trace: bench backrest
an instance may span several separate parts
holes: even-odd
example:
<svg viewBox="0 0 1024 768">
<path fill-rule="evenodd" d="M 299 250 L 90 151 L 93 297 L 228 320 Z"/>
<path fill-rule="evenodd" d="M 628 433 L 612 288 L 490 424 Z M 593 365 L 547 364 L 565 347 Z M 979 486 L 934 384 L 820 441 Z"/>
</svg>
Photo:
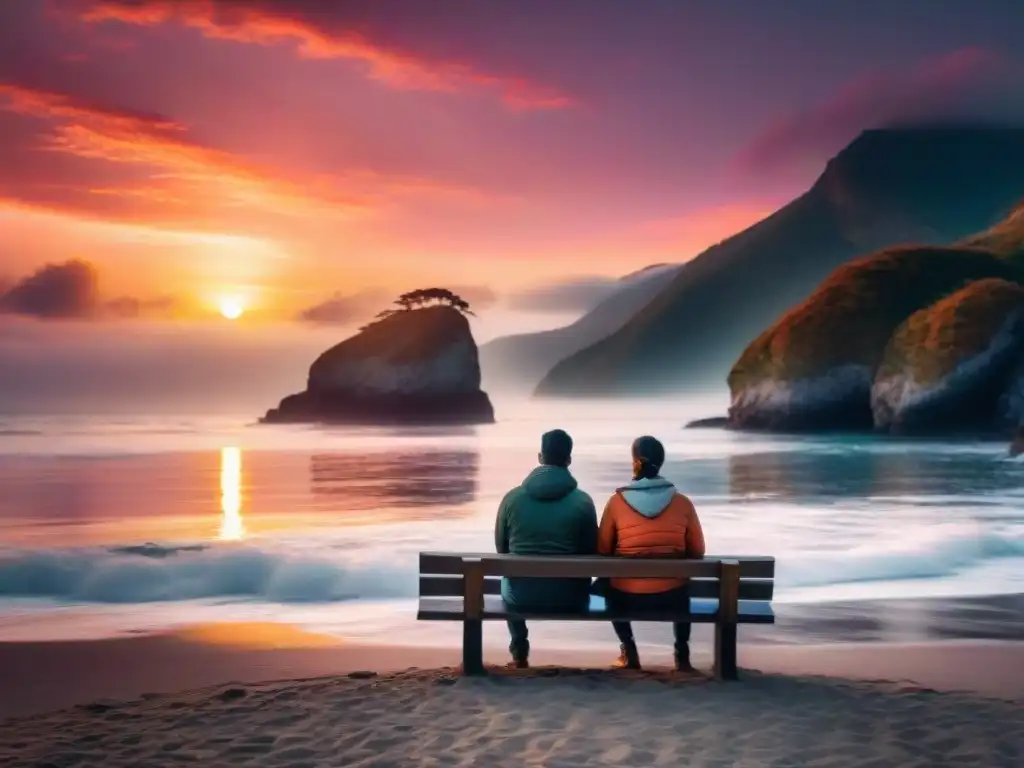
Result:
<svg viewBox="0 0 1024 768">
<path fill-rule="evenodd" d="M 420 556 L 419 592 L 421 597 L 464 597 L 464 562 L 479 560 L 477 567 L 484 572 L 483 593 L 490 595 L 500 594 L 500 576 L 537 577 L 685 577 L 690 579 L 690 595 L 697 598 L 718 598 L 721 593 L 720 577 L 723 563 L 736 564 L 738 571 L 738 600 L 771 601 L 773 594 L 775 561 L 773 557 L 750 556 L 736 557 L 725 556 L 709 557 L 699 560 L 581 556 L 572 557 L 422 552 Z"/>
</svg>

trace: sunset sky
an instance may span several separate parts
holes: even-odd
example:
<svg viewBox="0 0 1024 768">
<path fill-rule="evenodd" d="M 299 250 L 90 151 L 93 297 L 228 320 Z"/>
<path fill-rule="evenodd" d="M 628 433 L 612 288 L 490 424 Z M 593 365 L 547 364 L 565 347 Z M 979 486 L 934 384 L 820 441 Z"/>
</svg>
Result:
<svg viewBox="0 0 1024 768">
<path fill-rule="evenodd" d="M 760 218 L 806 188 L 831 156 L 862 129 L 895 121 L 1016 117 L 1022 109 L 1024 6 L 1019 0 L 860 0 L 848 2 L 729 0 L 443 0 L 277 0 L 2 0 L 0 17 L 0 280 L 10 286 L 49 262 L 84 259 L 98 270 L 98 303 L 109 316 L 208 316 L 225 296 L 243 299 L 251 317 L 288 320 L 333 297 L 341 314 L 419 284 L 444 284 L 463 289 L 482 304 L 508 302 L 537 286 L 592 285 L 654 262 L 681 261 Z"/>
</svg>

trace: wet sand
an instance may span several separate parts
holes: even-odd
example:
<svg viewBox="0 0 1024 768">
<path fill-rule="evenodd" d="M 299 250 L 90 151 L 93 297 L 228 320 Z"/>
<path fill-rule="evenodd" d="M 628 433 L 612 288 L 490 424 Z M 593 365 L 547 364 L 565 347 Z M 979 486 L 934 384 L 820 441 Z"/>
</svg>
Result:
<svg viewBox="0 0 1024 768">
<path fill-rule="evenodd" d="M 838 601 L 797 604 L 775 603 L 776 624 L 769 626 L 742 627 L 741 636 L 745 642 L 769 642 L 775 644 L 819 644 L 839 642 L 929 643 L 948 640 L 979 640 L 1024 641 L 1024 593 L 986 596 L 872 600 L 868 601 Z"/>
</svg>

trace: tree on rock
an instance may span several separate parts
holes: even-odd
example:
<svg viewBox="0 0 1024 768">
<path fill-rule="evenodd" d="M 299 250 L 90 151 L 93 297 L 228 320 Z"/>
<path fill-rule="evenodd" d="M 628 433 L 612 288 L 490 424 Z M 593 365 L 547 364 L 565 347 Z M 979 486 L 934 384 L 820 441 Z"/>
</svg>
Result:
<svg viewBox="0 0 1024 768">
<path fill-rule="evenodd" d="M 435 288 L 417 289 L 400 295 L 394 303 L 400 307 L 402 312 L 431 305 L 449 306 L 466 315 L 474 315 L 469 304 L 464 299 L 448 289 L 433 287 Z"/>
</svg>

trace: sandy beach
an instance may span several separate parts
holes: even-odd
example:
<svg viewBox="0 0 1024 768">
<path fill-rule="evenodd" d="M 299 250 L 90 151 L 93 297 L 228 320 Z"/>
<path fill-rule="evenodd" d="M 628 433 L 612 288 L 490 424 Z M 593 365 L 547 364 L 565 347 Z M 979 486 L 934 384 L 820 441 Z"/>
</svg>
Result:
<svg viewBox="0 0 1024 768">
<path fill-rule="evenodd" d="M 94 641 L 0 644 L 0 719 L 0 764 L 7 766 L 162 766 L 166 765 L 369 766 L 443 765 L 546 766 L 739 765 L 1016 766 L 1024 757 L 1024 644 L 968 641 L 915 645 L 858 644 L 805 647 L 757 646 L 741 649 L 742 681 L 733 684 L 677 675 L 662 667 L 669 659 L 648 652 L 642 674 L 608 670 L 609 657 L 538 650 L 533 671 L 508 672 L 495 667 L 485 680 L 460 677 L 457 650 L 359 646 L 277 625 L 222 625 L 166 635 Z M 488 663 L 504 662 L 499 649 L 488 649 Z M 711 660 L 697 650 L 697 665 L 706 670 Z"/>
</svg>

